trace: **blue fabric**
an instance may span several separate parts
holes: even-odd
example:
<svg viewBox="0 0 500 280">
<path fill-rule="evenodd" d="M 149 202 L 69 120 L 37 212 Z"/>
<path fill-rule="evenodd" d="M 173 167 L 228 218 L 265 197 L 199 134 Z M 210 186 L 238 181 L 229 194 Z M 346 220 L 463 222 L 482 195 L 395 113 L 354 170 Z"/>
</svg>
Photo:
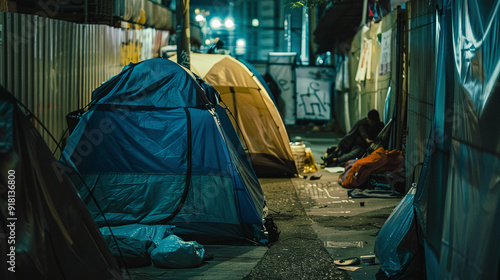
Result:
<svg viewBox="0 0 500 280">
<path fill-rule="evenodd" d="M 377 236 L 374 249 L 377 257 L 379 259 L 381 268 L 388 277 L 399 274 L 409 262 L 414 255 L 414 253 L 398 248 L 409 231 L 414 217 L 414 209 L 413 204 L 415 196 L 415 187 L 412 187 L 396 207 L 384 224 Z"/>
<path fill-rule="evenodd" d="M 163 239 L 173 234 L 171 227 L 166 225 L 154 225 L 152 226 L 136 224 L 131 224 L 129 225 L 114 227 L 103 227 L 99 229 L 105 241 L 113 255 L 123 261 L 126 267 L 134 267 L 151 265 L 150 254 L 160 243 Z"/>
<path fill-rule="evenodd" d="M 253 173 L 253 169 L 249 160 L 248 159 L 245 151 L 239 137 L 234 129 L 234 128 L 228 115 L 225 111 L 225 109 L 220 106 L 215 106 L 215 110 L 217 114 L 219 122 L 221 123 L 221 126 L 225 133 L 226 138 L 231 144 L 234 148 L 234 151 L 238 154 L 238 158 L 242 159 L 241 163 L 245 165 L 246 169 L 247 169 Z"/>
<path fill-rule="evenodd" d="M 126 119 L 122 118 L 123 109 L 119 109 L 114 112 L 107 110 L 102 110 L 98 107 L 94 110 L 88 112 L 83 115 L 82 119 L 71 136 L 65 151 L 71 151 L 71 159 L 77 168 L 82 171 L 89 172 L 145 173 L 153 173 L 174 174 L 185 173 L 186 167 L 186 161 L 184 153 L 187 144 L 186 117 L 184 109 L 172 109 L 160 111 L 128 111 Z M 169 121 L 165 121 L 165 114 L 169 115 Z M 73 137 L 77 135 L 81 137 Z"/>
<path fill-rule="evenodd" d="M 170 235 L 161 241 L 157 248 L 154 249 L 151 253 L 151 260 L 155 267 L 170 268 L 192 268 L 200 266 L 203 261 L 205 254 L 205 250 L 202 245 L 201 245 L 195 241 L 190 241 L 186 242 L 177 236 L 175 235 Z"/>
<path fill-rule="evenodd" d="M 210 103 L 206 97 L 202 89 L 189 73 L 183 70 L 183 68 L 174 62 L 166 59 L 159 58 L 155 58 L 135 64 L 131 64 L 125 67 L 123 71 L 106 82 L 92 93 L 92 100 L 91 105 L 100 104 L 126 105 L 130 107 L 135 106 L 147 106 L 167 108 L 190 107 L 205 105 Z"/>
<path fill-rule="evenodd" d="M 234 174 L 238 174 L 237 178 L 236 197 L 239 202 L 237 205 L 241 208 L 251 210 L 242 210 L 238 211 L 240 219 L 245 223 L 250 224 L 258 223 L 256 219 L 260 219 L 260 215 L 255 211 L 258 209 L 263 209 L 264 205 L 264 195 L 259 183 L 257 177 L 245 152 L 238 136 L 231 123 L 230 119 L 221 106 L 216 106 L 215 109 L 224 132 L 224 140 L 229 147 L 231 147 L 228 151 L 232 153 L 231 157 L 235 163 L 232 166 L 232 170 Z M 244 166 L 244 168 L 235 168 L 238 166 Z M 255 205 L 255 207 L 251 207 L 251 205 Z"/>
<path fill-rule="evenodd" d="M 500 1 L 470 1 L 466 0 L 450 1 L 443 1 L 443 9 L 440 22 L 439 47 L 437 55 L 437 67 L 433 127 L 429 137 L 424 165 L 418 184 L 418 191 L 415 197 L 415 204 L 419 223 L 424 231 L 427 279 L 498 279 L 500 274 L 499 264 L 500 260 L 500 228 L 498 224 L 500 216 L 500 175 L 500 121 L 498 123 L 500 99 L 500 35 Z"/>
<path fill-rule="evenodd" d="M 213 176 L 217 176 L 230 177 L 230 160 L 227 148 L 222 140 L 221 133 L 218 128 L 213 115 L 206 110 L 190 109 L 192 124 L 192 137 L 193 149 L 192 153 L 193 159 L 193 165 L 192 174 L 195 175 L 209 174 Z"/>
</svg>

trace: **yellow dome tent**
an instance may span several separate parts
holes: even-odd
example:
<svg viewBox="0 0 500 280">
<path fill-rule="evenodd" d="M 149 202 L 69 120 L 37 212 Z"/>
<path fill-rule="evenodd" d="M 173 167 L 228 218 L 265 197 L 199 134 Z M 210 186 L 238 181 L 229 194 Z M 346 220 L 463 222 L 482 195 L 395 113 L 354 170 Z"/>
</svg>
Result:
<svg viewBox="0 0 500 280">
<path fill-rule="evenodd" d="M 270 96 L 253 72 L 246 67 L 243 63 L 228 55 L 190 53 L 191 71 L 199 76 L 207 83 L 213 86 L 219 91 L 223 103 L 227 106 L 234 116 L 233 125 L 238 132 L 241 140 L 247 151 L 248 156 L 258 177 L 280 177 L 284 176 L 291 177 L 298 173 L 294 161 L 285 127 L 277 109 Z M 176 54 L 169 59 L 177 61 Z"/>
</svg>

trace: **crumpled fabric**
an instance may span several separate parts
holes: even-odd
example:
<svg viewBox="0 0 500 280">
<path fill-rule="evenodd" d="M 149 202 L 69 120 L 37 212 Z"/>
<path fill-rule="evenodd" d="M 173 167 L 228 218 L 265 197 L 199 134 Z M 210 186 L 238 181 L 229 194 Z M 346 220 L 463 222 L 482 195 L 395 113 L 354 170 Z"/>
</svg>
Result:
<svg viewBox="0 0 500 280">
<path fill-rule="evenodd" d="M 364 184 L 369 178 L 370 174 L 374 174 L 395 173 L 401 170 L 404 166 L 404 158 L 401 150 L 396 150 L 388 151 L 381 147 L 366 157 L 358 160 L 354 163 L 352 168 L 351 168 L 342 184 L 342 188 L 356 188 Z"/>
<path fill-rule="evenodd" d="M 204 247 L 195 241 L 190 241 L 188 242 L 184 241 L 179 237 L 175 235 L 171 235 L 161 241 L 157 248 L 151 252 L 151 259 L 155 267 L 170 268 L 187 268 L 198 267 L 203 261 L 205 253 Z"/>
</svg>

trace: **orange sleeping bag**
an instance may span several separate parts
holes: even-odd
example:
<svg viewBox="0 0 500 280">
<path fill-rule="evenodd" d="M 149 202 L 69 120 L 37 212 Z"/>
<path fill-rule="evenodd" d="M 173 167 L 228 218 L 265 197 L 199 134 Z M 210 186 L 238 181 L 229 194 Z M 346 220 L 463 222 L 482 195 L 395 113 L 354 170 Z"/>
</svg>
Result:
<svg viewBox="0 0 500 280">
<path fill-rule="evenodd" d="M 404 158 L 400 150 L 396 150 L 388 151 L 381 147 L 366 157 L 357 160 L 349 171 L 342 185 L 343 188 L 356 188 L 364 184 L 368 179 L 371 174 L 398 173 L 404 166 Z"/>
</svg>

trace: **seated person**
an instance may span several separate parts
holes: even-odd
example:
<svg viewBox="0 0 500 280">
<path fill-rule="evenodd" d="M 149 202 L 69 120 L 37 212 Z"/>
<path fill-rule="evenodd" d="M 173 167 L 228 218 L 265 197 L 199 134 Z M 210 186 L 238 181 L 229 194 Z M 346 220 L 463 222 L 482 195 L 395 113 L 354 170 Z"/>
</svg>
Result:
<svg viewBox="0 0 500 280">
<path fill-rule="evenodd" d="M 361 157 L 383 128 L 384 124 L 380 120 L 379 114 L 377 110 L 373 109 L 368 112 L 368 117 L 360 120 L 356 123 L 349 133 L 344 136 L 339 143 L 338 147 L 334 149 L 331 148 L 327 150 L 327 156 L 322 158 L 326 166 L 330 167 L 339 165 L 342 166 L 349 160 Z"/>
<path fill-rule="evenodd" d="M 220 40 L 220 39 L 216 41 L 216 44 L 209 48 L 210 49 L 206 52 L 209 54 L 220 54 L 220 53 L 224 54 L 223 47 L 224 49 L 224 44 L 222 40 Z"/>
</svg>

